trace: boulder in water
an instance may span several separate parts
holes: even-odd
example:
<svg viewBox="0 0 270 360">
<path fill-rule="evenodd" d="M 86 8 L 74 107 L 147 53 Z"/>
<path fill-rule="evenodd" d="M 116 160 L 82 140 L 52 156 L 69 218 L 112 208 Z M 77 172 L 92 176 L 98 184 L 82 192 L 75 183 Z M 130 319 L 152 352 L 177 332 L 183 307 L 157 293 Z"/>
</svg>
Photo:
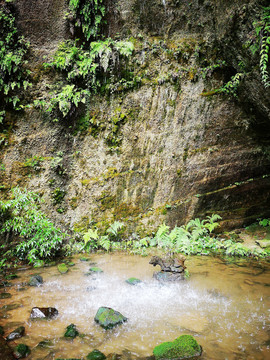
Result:
<svg viewBox="0 0 270 360">
<path fill-rule="evenodd" d="M 15 347 L 14 352 L 13 354 L 16 359 L 19 359 L 27 357 L 30 353 L 31 352 L 29 347 L 27 345 L 23 344 L 20 344 Z"/>
<path fill-rule="evenodd" d="M 99 325 L 105 329 L 109 329 L 121 324 L 127 321 L 127 318 L 120 313 L 121 312 L 116 311 L 111 308 L 107 307 L 100 307 L 98 310 L 94 319 Z"/>
<path fill-rule="evenodd" d="M 169 359 L 180 360 L 190 359 L 194 360 L 197 359 L 201 356 L 202 350 L 201 346 L 197 342 L 193 336 L 189 335 L 182 335 L 176 339 L 172 342 L 165 342 L 159 345 L 154 348 L 153 353 L 156 359 L 157 360 L 171 360 Z"/>
<path fill-rule="evenodd" d="M 10 333 L 6 338 L 7 341 L 11 341 L 22 337 L 25 333 L 25 327 L 23 326 L 21 326 L 17 328 Z"/>
<path fill-rule="evenodd" d="M 180 273 L 176 273 L 166 272 L 161 271 L 159 272 L 155 272 L 153 275 L 154 278 L 161 282 L 164 282 L 184 280 L 185 278 L 185 272 Z"/>
<path fill-rule="evenodd" d="M 71 325 L 67 326 L 66 331 L 64 335 L 64 337 L 73 338 L 75 338 L 78 334 L 79 336 L 79 333 L 75 325 L 73 324 L 69 324 Z"/>
<path fill-rule="evenodd" d="M 58 314 L 58 310 L 54 308 L 50 307 L 46 308 L 35 307 L 33 308 L 32 308 L 30 316 L 31 319 L 50 319 L 55 318 Z"/>
<path fill-rule="evenodd" d="M 100 351 L 96 349 L 93 350 L 93 351 L 89 353 L 86 357 L 87 360 L 102 360 L 106 359 L 106 356 Z"/>
<path fill-rule="evenodd" d="M 59 264 L 57 268 L 58 268 L 58 271 L 62 274 L 63 274 L 67 273 L 69 269 L 68 268 L 66 264 L 64 263 L 60 263 L 62 264 Z"/>
<path fill-rule="evenodd" d="M 43 280 L 42 276 L 38 275 L 33 275 L 35 276 L 32 276 L 28 284 L 30 286 L 41 286 L 43 284 Z"/>
<path fill-rule="evenodd" d="M 140 283 L 141 283 L 143 282 L 139 279 L 133 277 L 131 278 L 130 278 L 124 281 L 127 283 L 131 285 L 136 285 Z"/>
</svg>

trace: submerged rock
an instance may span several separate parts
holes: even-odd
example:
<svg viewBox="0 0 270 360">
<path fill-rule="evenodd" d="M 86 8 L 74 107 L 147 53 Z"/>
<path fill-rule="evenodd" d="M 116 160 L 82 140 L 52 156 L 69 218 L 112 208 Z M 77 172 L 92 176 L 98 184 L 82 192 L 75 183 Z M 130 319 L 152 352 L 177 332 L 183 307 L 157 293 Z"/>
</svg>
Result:
<svg viewBox="0 0 270 360">
<path fill-rule="evenodd" d="M 161 271 L 159 272 L 155 272 L 153 275 L 153 277 L 159 281 L 164 282 L 184 280 L 186 278 L 185 276 L 185 272 L 180 273 L 176 273 L 166 272 Z"/>
<path fill-rule="evenodd" d="M 127 283 L 131 285 L 136 285 L 140 283 L 141 283 L 143 282 L 139 279 L 133 277 L 131 278 L 130 278 L 124 281 Z"/>
<path fill-rule="evenodd" d="M 0 350 L 1 360 L 14 360 L 13 352 L 11 348 L 9 347 L 7 343 L 1 335 L 0 338 Z"/>
<path fill-rule="evenodd" d="M 86 357 L 87 360 L 102 360 L 106 359 L 106 356 L 100 351 L 96 349 L 93 350 L 93 351 L 89 353 Z"/>
<path fill-rule="evenodd" d="M 128 319 L 119 312 L 112 309 L 113 308 L 105 307 L 100 307 L 97 312 L 94 319 L 99 325 L 105 329 L 109 329 L 121 324 L 127 321 Z"/>
<path fill-rule="evenodd" d="M 168 360 L 172 359 L 176 360 L 193 359 L 197 359 L 202 354 L 202 349 L 195 339 L 195 338 L 190 335 L 182 335 L 176 339 L 172 342 L 165 342 L 159 345 L 154 348 L 153 353 L 156 359 L 157 360 L 165 359 Z"/>
<path fill-rule="evenodd" d="M 84 257 L 82 257 L 81 256 L 80 261 L 85 262 L 90 261 L 90 258 Z"/>
<path fill-rule="evenodd" d="M 57 266 L 58 270 L 61 274 L 67 273 L 69 269 L 68 268 L 66 264 L 65 263 L 61 263 L 63 264 L 60 264 Z"/>
<path fill-rule="evenodd" d="M 27 357 L 30 353 L 31 352 L 29 347 L 26 345 L 24 344 L 20 344 L 16 346 L 14 350 L 14 355 L 16 359 L 19 359 Z"/>
<path fill-rule="evenodd" d="M 22 304 L 20 303 L 10 303 L 12 304 L 5 305 L 1 308 L 5 311 L 8 311 L 16 309 L 22 306 Z"/>
<path fill-rule="evenodd" d="M 66 331 L 64 335 L 64 337 L 74 338 L 79 335 L 79 333 L 75 325 L 73 324 L 69 324 L 71 325 L 67 326 Z"/>
<path fill-rule="evenodd" d="M 11 332 L 6 338 L 7 341 L 11 341 L 22 337 L 25 333 L 25 327 L 23 326 L 21 326 Z"/>
<path fill-rule="evenodd" d="M 35 276 L 32 276 L 28 284 L 30 286 L 41 286 L 43 284 L 43 280 L 42 276 L 38 275 L 33 275 Z"/>
<path fill-rule="evenodd" d="M 96 273 L 102 273 L 103 271 L 101 268 L 97 267 L 92 267 L 88 270 L 91 272 Z"/>
<path fill-rule="evenodd" d="M 58 314 L 58 310 L 55 308 L 50 307 L 46 308 L 35 307 L 31 309 L 30 319 L 39 319 L 37 318 L 44 319 L 50 319 L 55 318 Z"/>
<path fill-rule="evenodd" d="M 9 274 L 5 276 L 5 279 L 10 280 L 15 279 L 19 277 L 17 274 Z"/>
<path fill-rule="evenodd" d="M 11 298 L 12 295 L 9 293 L 1 293 L 0 295 L 0 299 L 4 299 Z"/>
</svg>

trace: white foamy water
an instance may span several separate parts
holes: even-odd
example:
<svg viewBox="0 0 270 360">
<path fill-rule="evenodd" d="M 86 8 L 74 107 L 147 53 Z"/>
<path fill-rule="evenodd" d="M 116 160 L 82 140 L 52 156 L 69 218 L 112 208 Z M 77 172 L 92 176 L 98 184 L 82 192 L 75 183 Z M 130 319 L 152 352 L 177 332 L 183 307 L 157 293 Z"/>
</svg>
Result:
<svg viewBox="0 0 270 360">
<path fill-rule="evenodd" d="M 54 343 L 53 349 L 55 358 L 86 356 L 92 349 L 97 348 L 105 353 L 128 351 L 135 356 L 149 356 L 156 345 L 164 341 L 171 341 L 183 334 L 192 334 L 203 347 L 205 359 L 266 359 L 269 354 L 269 348 L 267 344 L 269 327 L 269 287 L 266 286 L 269 279 L 269 268 L 245 267 L 241 268 L 235 265 L 226 265 L 219 260 L 202 258 L 187 259 L 186 264 L 191 274 L 190 279 L 176 283 L 161 284 L 151 277 L 156 269 L 149 265 L 149 258 L 112 254 L 90 256 L 104 272 L 100 274 L 85 276 L 91 265 L 75 259 L 76 266 L 72 267 L 67 274 L 60 275 L 55 267 L 44 269 L 41 274 L 45 281 L 42 287 L 14 293 L 12 299 L 7 299 L 6 302 L 21 302 L 24 307 L 12 310 L 12 321 L 26 322 L 29 345 L 33 347 L 46 338 L 52 339 Z M 126 323 L 114 329 L 106 331 L 94 322 L 96 312 L 100 306 L 112 307 L 128 318 Z M 49 306 L 56 307 L 60 313 L 57 319 L 49 321 L 29 321 L 30 309 L 35 306 L 45 307 Z M 62 338 L 66 327 L 73 322 L 81 333 L 86 335 L 82 338 L 77 338 L 72 342 Z M 124 281 L 130 277 L 137 277 L 143 281 L 134 287 Z M 33 360 L 38 359 L 41 349 L 33 352 Z M 29 278 L 29 271 L 23 275 Z M 35 273 L 41 272 L 35 269 Z"/>
</svg>

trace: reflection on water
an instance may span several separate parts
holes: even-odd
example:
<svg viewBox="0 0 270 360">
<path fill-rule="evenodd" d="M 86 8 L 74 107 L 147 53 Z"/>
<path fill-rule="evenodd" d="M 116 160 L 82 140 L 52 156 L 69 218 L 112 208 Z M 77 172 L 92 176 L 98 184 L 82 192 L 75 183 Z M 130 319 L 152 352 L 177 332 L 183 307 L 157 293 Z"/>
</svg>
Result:
<svg viewBox="0 0 270 360">
<path fill-rule="evenodd" d="M 15 328 L 17 324 L 24 323 L 27 336 L 19 340 L 33 348 L 31 359 L 35 360 L 44 357 L 51 352 L 51 359 L 69 357 L 84 357 L 95 347 L 107 354 L 114 352 L 120 353 L 128 351 L 132 356 L 147 356 L 152 354 L 152 349 L 158 344 L 164 341 L 170 341 L 183 334 L 192 334 L 203 347 L 203 359 L 270 359 L 269 338 L 269 306 L 270 302 L 269 265 L 250 264 L 245 262 L 238 264 L 227 264 L 218 259 L 195 257 L 186 260 L 186 265 L 192 277 L 186 281 L 161 285 L 152 278 L 154 268 L 148 264 L 149 258 L 119 254 L 91 255 L 91 260 L 104 270 L 104 273 L 90 276 L 84 276 L 90 266 L 88 262 L 82 262 L 77 258 L 73 260 L 76 264 L 67 274 L 60 275 L 56 267 L 23 271 L 20 278 L 12 281 L 16 286 L 7 289 L 13 296 L 9 299 L 2 300 L 3 305 L 18 303 L 22 305 L 8 312 L 9 317 L 1 320 L 1 324 L 5 325 L 6 334 Z M 100 306 L 112 307 L 128 318 L 128 322 L 107 332 L 94 323 L 94 316 Z M 59 312 L 58 318 L 50 321 L 29 321 L 30 309 L 35 306 L 46 307 L 56 307 Z M 20 292 L 20 283 L 27 280 L 33 273 L 42 275 L 45 283 L 39 288 L 30 288 Z M 73 322 L 83 336 L 72 341 L 62 338 L 66 327 Z M 35 346 L 44 339 L 52 339 L 52 345 L 44 349 Z M 130 277 L 140 278 L 143 282 L 135 286 L 124 283 Z"/>
</svg>

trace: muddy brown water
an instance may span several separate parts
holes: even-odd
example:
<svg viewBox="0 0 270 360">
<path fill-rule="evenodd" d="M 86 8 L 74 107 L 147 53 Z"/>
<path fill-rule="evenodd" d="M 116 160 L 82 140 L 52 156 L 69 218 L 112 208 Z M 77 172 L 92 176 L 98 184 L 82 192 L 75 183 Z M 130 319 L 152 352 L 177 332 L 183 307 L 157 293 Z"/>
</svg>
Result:
<svg viewBox="0 0 270 360">
<path fill-rule="evenodd" d="M 1 307 L 16 304 L 20 306 L 4 313 L 0 323 L 5 328 L 5 335 L 20 325 L 25 325 L 26 335 L 15 343 L 25 343 L 31 347 L 32 352 L 29 358 L 33 360 L 42 359 L 49 354 L 48 359 L 67 358 L 85 358 L 88 353 L 94 349 L 98 349 L 106 354 L 113 353 L 125 354 L 126 358 L 150 356 L 154 347 L 164 341 L 171 341 L 183 334 L 192 334 L 203 348 L 203 359 L 232 359 L 261 360 L 270 359 L 269 322 L 270 288 L 270 264 L 242 262 L 229 264 L 220 259 L 207 257 L 189 257 L 185 263 L 191 275 L 189 279 L 178 283 L 161 284 L 151 277 L 156 269 L 148 263 L 151 258 L 122 254 L 96 254 L 90 256 L 91 261 L 103 269 L 104 273 L 90 276 L 85 275 L 91 265 L 74 257 L 75 266 L 71 267 L 68 273 L 60 275 L 56 266 L 42 269 L 33 269 L 19 272 L 20 278 L 11 281 L 14 286 L 4 289 L 13 297 L 1 300 Z M 100 306 L 112 307 L 128 318 L 126 323 L 111 330 L 104 330 L 94 322 L 94 316 Z M 36 306 L 58 308 L 59 316 L 53 320 L 29 320 L 31 308 Z M 32 274 L 41 274 L 45 283 L 40 287 L 28 287 L 24 289 L 21 284 L 29 279 Z M 83 337 L 78 337 L 73 340 L 63 339 L 65 328 L 73 322 Z M 130 277 L 142 279 L 142 284 L 131 286 L 124 281 Z M 36 346 L 45 339 L 51 340 L 49 347 L 43 348 Z"/>
</svg>

